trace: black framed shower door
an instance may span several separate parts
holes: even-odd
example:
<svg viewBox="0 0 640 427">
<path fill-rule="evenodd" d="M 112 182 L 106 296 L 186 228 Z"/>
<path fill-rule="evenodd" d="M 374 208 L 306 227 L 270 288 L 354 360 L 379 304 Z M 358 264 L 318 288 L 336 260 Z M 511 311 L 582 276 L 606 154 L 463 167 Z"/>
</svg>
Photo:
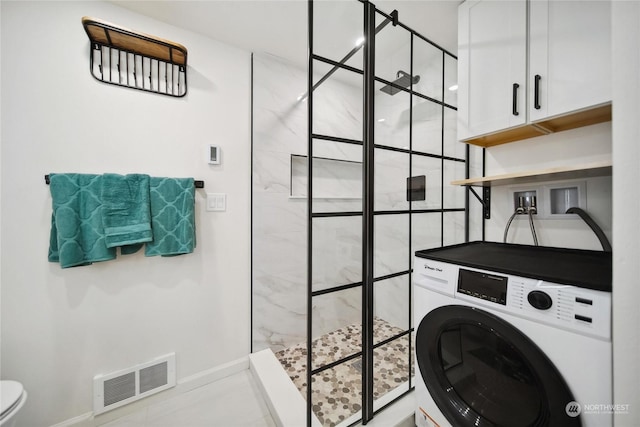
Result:
<svg viewBox="0 0 640 427">
<path fill-rule="evenodd" d="M 467 146 L 457 143 L 455 135 L 457 60 L 454 55 L 402 24 L 396 11 L 386 14 L 367 1 L 327 2 L 308 0 L 309 36 L 308 84 L 306 96 L 308 120 L 307 159 L 307 426 L 317 417 L 326 425 L 337 423 L 325 416 L 330 409 L 341 405 L 352 412 L 337 420 L 349 424 L 361 420 L 366 424 L 379 411 L 413 389 L 412 379 L 414 366 L 411 281 L 413 253 L 417 250 L 469 241 L 469 198 L 466 189 L 449 186 L 445 182 L 469 176 Z M 335 346 L 317 337 L 336 335 L 335 329 L 347 332 Z M 359 379 L 353 380 L 345 372 L 358 371 Z"/>
</svg>

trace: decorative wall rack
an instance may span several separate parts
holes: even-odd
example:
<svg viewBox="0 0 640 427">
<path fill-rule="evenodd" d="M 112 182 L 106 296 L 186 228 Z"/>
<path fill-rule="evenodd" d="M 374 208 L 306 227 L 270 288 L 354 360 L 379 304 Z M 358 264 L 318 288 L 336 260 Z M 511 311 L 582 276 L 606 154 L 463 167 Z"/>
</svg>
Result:
<svg viewBox="0 0 640 427">
<path fill-rule="evenodd" d="M 187 49 L 180 44 L 157 37 L 134 31 L 97 19 L 89 17 L 82 17 L 82 24 L 90 40 L 90 71 L 94 78 L 105 83 L 176 97 L 184 97 L 187 92 Z"/>
</svg>

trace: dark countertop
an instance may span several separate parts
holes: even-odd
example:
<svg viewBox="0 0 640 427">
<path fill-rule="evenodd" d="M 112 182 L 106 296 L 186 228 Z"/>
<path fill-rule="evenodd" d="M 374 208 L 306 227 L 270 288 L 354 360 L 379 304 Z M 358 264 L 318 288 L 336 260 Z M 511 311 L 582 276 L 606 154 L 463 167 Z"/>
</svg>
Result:
<svg viewBox="0 0 640 427">
<path fill-rule="evenodd" d="M 577 286 L 589 289 L 611 292 L 612 286 L 612 254 L 608 252 L 535 246 L 498 243 L 478 241 L 439 248 L 416 251 L 416 256 L 433 260 L 524 277 L 544 280 L 550 282 Z"/>
</svg>

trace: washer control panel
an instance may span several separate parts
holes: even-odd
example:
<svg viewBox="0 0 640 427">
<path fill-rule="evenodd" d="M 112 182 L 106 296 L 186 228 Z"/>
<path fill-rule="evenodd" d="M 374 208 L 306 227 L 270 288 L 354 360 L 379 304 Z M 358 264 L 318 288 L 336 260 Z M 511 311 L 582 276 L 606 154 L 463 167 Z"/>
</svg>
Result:
<svg viewBox="0 0 640 427">
<path fill-rule="evenodd" d="M 507 289 L 508 277 L 460 268 L 458 273 L 457 292 L 487 301 L 503 305 L 506 305 L 507 297 Z"/>
<path fill-rule="evenodd" d="M 558 284 L 535 279 L 477 269 L 416 257 L 414 264 L 414 273 L 413 280 L 416 285 L 451 296 L 462 301 L 467 301 L 470 305 L 483 306 L 554 326 L 607 340 L 611 340 L 611 293 L 582 288 L 575 286 Z"/>
</svg>

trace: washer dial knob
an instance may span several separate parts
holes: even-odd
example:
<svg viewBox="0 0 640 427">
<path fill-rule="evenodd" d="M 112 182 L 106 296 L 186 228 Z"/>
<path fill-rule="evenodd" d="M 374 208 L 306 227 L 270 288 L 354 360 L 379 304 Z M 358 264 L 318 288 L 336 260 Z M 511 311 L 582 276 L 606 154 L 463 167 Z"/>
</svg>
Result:
<svg viewBox="0 0 640 427">
<path fill-rule="evenodd" d="M 542 291 L 535 290 L 530 292 L 527 297 L 528 302 L 536 309 L 545 310 L 549 309 L 553 303 L 552 298 L 546 293 Z"/>
</svg>

